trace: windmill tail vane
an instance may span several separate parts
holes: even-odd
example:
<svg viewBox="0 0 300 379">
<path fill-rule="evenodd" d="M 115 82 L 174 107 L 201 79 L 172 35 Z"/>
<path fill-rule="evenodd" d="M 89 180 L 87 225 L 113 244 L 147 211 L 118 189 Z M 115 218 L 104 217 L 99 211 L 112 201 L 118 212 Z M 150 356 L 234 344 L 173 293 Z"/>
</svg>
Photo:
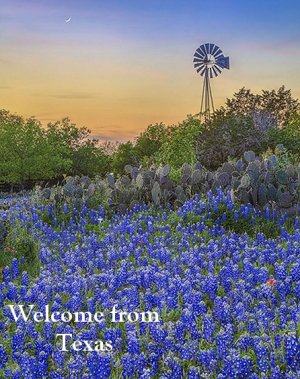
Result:
<svg viewBox="0 0 300 379">
<path fill-rule="evenodd" d="M 200 117 L 204 117 L 205 121 L 209 120 L 212 112 L 214 112 L 214 108 L 212 92 L 210 83 L 210 79 L 217 77 L 221 73 L 223 69 L 229 69 L 229 57 L 225 57 L 221 49 L 216 45 L 212 43 L 205 43 L 199 47 L 196 51 L 194 55 L 194 67 L 199 74 L 204 77 L 203 84 L 201 104 Z"/>
</svg>

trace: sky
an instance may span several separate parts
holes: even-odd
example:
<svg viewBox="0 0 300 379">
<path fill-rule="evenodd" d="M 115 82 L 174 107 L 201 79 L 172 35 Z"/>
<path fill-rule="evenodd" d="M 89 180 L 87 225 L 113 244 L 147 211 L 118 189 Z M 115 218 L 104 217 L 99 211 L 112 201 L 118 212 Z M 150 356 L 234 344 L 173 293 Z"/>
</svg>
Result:
<svg viewBox="0 0 300 379">
<path fill-rule="evenodd" d="M 230 60 L 230 70 L 223 70 L 219 76 L 210 81 L 216 109 L 243 86 L 255 93 L 260 93 L 262 89 L 277 89 L 282 85 L 291 90 L 294 97 L 300 98 L 300 28 L 299 24 L 300 4 L 299 0 L 226 0 L 205 1 L 197 0 L 23 0 L 0 0 L 0 108 L 27 117 L 34 116 L 44 124 L 67 117 L 78 126 L 85 126 L 91 130 L 92 135 L 103 140 L 131 141 L 150 124 L 161 122 L 175 124 L 185 119 L 188 114 L 197 114 L 200 110 L 202 87 L 202 78 L 193 68 L 193 56 L 196 49 L 205 42 L 217 44 Z M 71 16 L 71 22 L 65 22 Z"/>
</svg>

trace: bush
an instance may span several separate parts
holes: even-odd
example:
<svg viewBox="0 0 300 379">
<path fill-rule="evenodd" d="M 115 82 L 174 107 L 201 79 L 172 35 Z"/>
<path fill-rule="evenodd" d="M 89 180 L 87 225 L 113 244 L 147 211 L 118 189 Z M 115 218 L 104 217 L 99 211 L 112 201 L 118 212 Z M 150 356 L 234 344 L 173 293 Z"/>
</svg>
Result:
<svg viewBox="0 0 300 379">
<path fill-rule="evenodd" d="M 182 123 L 177 126 L 170 127 L 170 132 L 168 138 L 159 150 L 156 157 L 157 163 L 169 164 L 173 170 L 177 170 L 181 168 L 184 163 L 188 163 L 193 164 L 196 162 L 196 142 L 199 135 L 203 132 L 204 128 L 199 119 L 197 119 L 191 116 L 188 116 L 187 120 L 183 121 Z"/>
<path fill-rule="evenodd" d="M 44 129 L 39 121 L 34 118 L 24 119 L 22 117 L 10 114 L 8 111 L 0 110 L 0 184 L 7 184 L 16 185 L 33 184 L 40 181 L 56 179 L 60 178 L 63 174 L 72 175 L 88 175 L 94 177 L 95 175 L 104 174 L 110 169 L 110 158 L 103 148 L 98 146 L 98 140 L 94 139 L 90 139 L 90 131 L 83 127 L 79 128 L 67 118 L 54 123 L 49 123 L 45 129 Z"/>
<path fill-rule="evenodd" d="M 163 144 L 167 141 L 169 130 L 170 129 L 162 123 L 159 124 L 149 125 L 146 130 L 137 137 L 136 142 L 134 147 L 137 157 L 140 162 L 145 163 L 153 162 L 153 158 L 157 153 Z"/>
<path fill-rule="evenodd" d="M 208 125 L 208 128 L 198 137 L 196 149 L 196 157 L 207 169 L 216 169 L 230 158 L 239 158 L 245 151 L 252 150 L 257 153 L 262 151 L 264 147 L 266 136 L 256 128 L 251 118 L 247 116 L 229 116 L 221 115 L 212 119 Z"/>
<path fill-rule="evenodd" d="M 112 157 L 112 171 L 116 174 L 120 174 L 124 172 L 124 167 L 127 165 L 135 165 L 139 162 L 138 161 L 134 147 L 132 143 L 133 142 L 128 141 L 128 142 L 120 144 L 115 152 Z"/>
<path fill-rule="evenodd" d="M 287 126 L 280 128 L 273 129 L 269 130 L 267 137 L 268 139 L 268 146 L 274 149 L 277 145 L 282 144 L 286 148 L 288 153 L 292 154 L 299 163 L 300 155 L 300 115 L 297 115 Z"/>
<path fill-rule="evenodd" d="M 13 260 L 17 259 L 20 265 L 20 269 L 26 271 L 33 276 L 37 276 L 39 272 L 40 263 L 39 258 L 39 242 L 36 242 L 29 228 L 22 226 L 20 222 L 17 222 L 12 225 L 3 225 L 5 229 L 4 239 L 0 245 L 0 268 L 2 269 L 7 266 L 10 266 Z M 0 240 L 1 238 L 1 226 L 2 222 L 0 220 Z"/>
<path fill-rule="evenodd" d="M 261 94 L 253 94 L 249 89 L 245 89 L 244 87 L 234 94 L 232 99 L 227 99 L 225 106 L 221 108 L 221 111 L 227 115 L 239 115 L 248 116 L 252 118 L 257 129 L 264 131 L 272 127 L 286 125 L 294 115 L 298 113 L 300 109 L 300 105 L 297 99 L 293 98 L 290 90 L 286 90 L 284 86 L 282 86 L 277 90 L 263 90 Z"/>
</svg>

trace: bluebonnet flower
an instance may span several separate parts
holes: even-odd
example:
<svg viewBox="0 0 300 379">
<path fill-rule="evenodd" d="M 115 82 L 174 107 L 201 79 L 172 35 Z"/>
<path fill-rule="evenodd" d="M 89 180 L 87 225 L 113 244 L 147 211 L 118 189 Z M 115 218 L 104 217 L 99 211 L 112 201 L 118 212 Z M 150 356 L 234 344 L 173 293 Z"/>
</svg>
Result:
<svg viewBox="0 0 300 379">
<path fill-rule="evenodd" d="M 129 378 L 133 375 L 135 367 L 134 360 L 134 359 L 131 355 L 127 353 L 128 354 L 124 353 L 121 360 L 122 370 L 122 374 L 123 378 Z"/>
<path fill-rule="evenodd" d="M 288 364 L 290 368 L 295 369 L 299 369 L 300 367 L 300 359 L 299 361 L 300 354 L 300 343 L 296 335 L 291 335 L 286 337 L 285 345 L 286 357 L 287 364 Z"/>
<path fill-rule="evenodd" d="M 109 378 L 111 374 L 111 355 L 107 354 L 99 354 L 95 352 L 89 354 L 87 358 L 87 365 L 89 372 L 92 376 L 92 378 L 98 378 L 100 377 L 104 379 Z"/>
<path fill-rule="evenodd" d="M 195 367 L 191 367 L 188 372 L 188 379 L 201 379 L 200 372 L 199 368 Z"/>
<path fill-rule="evenodd" d="M 3 346 L 1 344 L 0 347 L 0 369 L 5 368 L 5 365 L 8 360 L 8 357 L 6 352 Z"/>
<path fill-rule="evenodd" d="M 229 194 L 223 194 L 219 188 L 216 195 L 211 192 L 205 200 L 196 196 L 176 211 L 155 210 L 139 204 L 124 215 L 116 214 L 106 224 L 98 219 L 107 220 L 103 206 L 99 210 L 79 209 L 65 209 L 72 217 L 69 223 L 60 224 L 56 207 L 52 204 L 48 209 L 52 219 L 57 218 L 57 229 L 39 219 L 43 206 L 17 206 L 6 215 L 12 224 L 17 222 L 32 233 L 41 244 L 40 255 L 42 266 L 38 277 L 30 282 L 28 274 L 19 272 L 20 262 L 16 261 L 3 271 L 3 281 L 0 285 L 0 305 L 3 309 L 4 320 L 0 325 L 0 337 L 16 347 L 15 351 L 5 350 L 6 358 L 21 369 L 6 371 L 6 377 L 18 379 L 21 373 L 30 377 L 68 378 L 69 371 L 74 378 L 90 379 L 94 377 L 109 377 L 115 368 L 124 378 L 136 375 L 146 378 L 154 376 L 172 379 L 177 377 L 198 378 L 200 374 L 210 373 L 219 379 L 244 377 L 255 379 L 259 376 L 283 379 L 297 375 L 298 346 L 293 334 L 299 321 L 299 306 L 300 290 L 299 231 L 287 232 L 285 216 L 280 219 L 271 209 L 259 212 L 249 205 L 239 206 L 233 204 Z M 46 304 L 50 304 L 51 312 L 67 310 L 88 310 L 93 313 L 100 309 L 108 314 L 114 304 L 125 311 L 156 310 L 163 319 L 158 323 L 128 323 L 119 327 L 104 320 L 96 324 L 82 323 L 59 324 L 15 321 L 5 305 L 14 301 L 34 304 L 41 312 Z M 83 352 L 59 352 L 54 337 L 56 333 L 70 333 L 75 338 L 112 340 L 114 349 L 110 356 L 103 354 L 103 365 L 96 355 Z M 224 231 L 224 225 L 228 212 L 232 212 L 234 220 L 246 219 L 253 222 L 272 220 L 281 224 L 282 234 L 272 241 L 260 232 L 256 237 Z M 98 226 L 102 237 L 92 231 L 87 233 L 85 229 L 89 223 Z M 218 219 L 213 227 L 208 222 L 218 212 Z M 192 215 L 197 215 L 197 222 L 189 222 Z M 219 211 L 224 205 L 227 209 L 226 214 Z M 271 271 L 276 282 L 271 283 Z M 254 361 L 249 360 L 250 352 Z M 104 370 L 99 374 L 100 365 Z"/>
</svg>

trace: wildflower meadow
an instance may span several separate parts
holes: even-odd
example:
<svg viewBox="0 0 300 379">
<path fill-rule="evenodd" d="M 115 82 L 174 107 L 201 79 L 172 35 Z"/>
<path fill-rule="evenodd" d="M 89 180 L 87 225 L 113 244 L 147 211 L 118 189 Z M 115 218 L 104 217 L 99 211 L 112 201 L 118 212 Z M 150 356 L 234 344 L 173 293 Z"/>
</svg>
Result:
<svg viewBox="0 0 300 379">
<path fill-rule="evenodd" d="M 250 205 L 235 205 L 230 196 L 219 189 L 214 195 L 211 191 L 204 197 L 196 195 L 177 209 L 156 208 L 140 204 L 122 214 L 108 215 L 102 205 L 97 209 L 64 207 L 58 219 L 54 205 L 34 203 L 32 199 L 20 199 L 1 213 L 2 222 L 8 222 L 13 226 L 11 240 L 18 240 L 19 234 L 25 231 L 39 251 L 40 269 L 34 277 L 25 271 L 26 257 L 13 257 L 11 265 L 3 269 L 0 289 L 0 377 L 13 379 L 26 378 L 76 379 L 99 378 L 221 379 L 238 378 L 266 378 L 279 379 L 300 377 L 299 309 L 300 293 L 300 235 L 298 218 L 289 218 L 268 208 L 263 211 L 256 210 Z M 78 311 L 100 316 L 95 319 L 74 320 L 71 315 Z M 42 317 L 45 307 L 56 316 L 52 322 Z M 110 316 L 113 308 L 117 318 L 123 310 L 122 322 L 114 322 Z M 157 314 L 159 318 L 150 320 L 141 316 Z M 20 316 L 20 303 L 26 317 Z"/>
</svg>

